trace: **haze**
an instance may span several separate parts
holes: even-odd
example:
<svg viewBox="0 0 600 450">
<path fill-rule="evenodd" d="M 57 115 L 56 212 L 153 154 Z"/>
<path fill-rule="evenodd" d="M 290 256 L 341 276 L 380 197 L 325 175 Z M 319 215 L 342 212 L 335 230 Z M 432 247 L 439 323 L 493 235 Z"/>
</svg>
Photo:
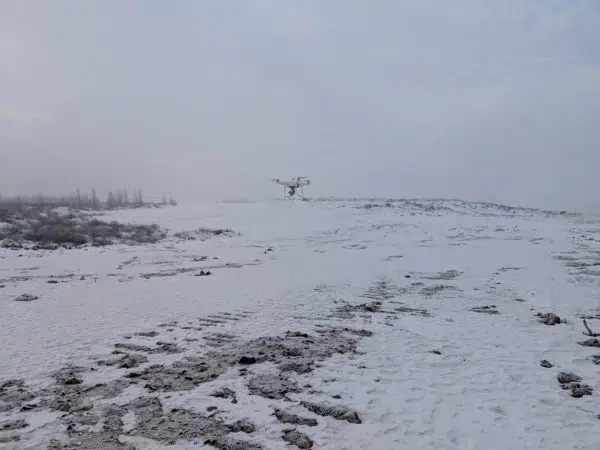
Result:
<svg viewBox="0 0 600 450">
<path fill-rule="evenodd" d="M 287 0 L 206 1 L 118 0 L 0 0 L 0 192 L 6 194 L 62 193 L 82 189 L 142 188 L 148 197 L 170 195 L 180 200 L 275 197 L 281 190 L 268 179 L 305 175 L 313 178 L 308 196 L 447 197 L 494 201 L 531 206 L 600 212 L 600 2 L 568 0 L 440 1 Z"/>
</svg>

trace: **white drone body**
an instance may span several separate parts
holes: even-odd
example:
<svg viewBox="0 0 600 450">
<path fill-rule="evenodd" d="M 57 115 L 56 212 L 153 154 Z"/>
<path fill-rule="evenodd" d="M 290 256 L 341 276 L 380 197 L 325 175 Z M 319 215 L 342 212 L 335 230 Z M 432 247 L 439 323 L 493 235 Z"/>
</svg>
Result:
<svg viewBox="0 0 600 450">
<path fill-rule="evenodd" d="M 300 189 L 303 198 L 304 196 L 303 187 L 310 185 L 310 179 L 307 177 L 303 177 L 299 176 L 295 178 L 290 180 L 281 180 L 277 178 L 271 180 L 284 187 L 284 197 L 287 189 L 287 196 L 292 199 L 295 195 L 297 190 Z"/>
</svg>

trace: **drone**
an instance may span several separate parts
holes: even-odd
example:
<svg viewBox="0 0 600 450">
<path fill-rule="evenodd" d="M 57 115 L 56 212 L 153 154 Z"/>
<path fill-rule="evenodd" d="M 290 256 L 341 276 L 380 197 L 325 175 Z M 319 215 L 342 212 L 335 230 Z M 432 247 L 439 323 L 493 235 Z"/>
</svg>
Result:
<svg viewBox="0 0 600 450">
<path fill-rule="evenodd" d="M 284 187 L 284 196 L 286 196 L 286 190 L 287 192 L 287 198 L 293 198 L 296 194 L 296 192 L 299 188 L 303 198 L 304 194 L 303 187 L 310 185 L 310 179 L 307 177 L 303 177 L 299 176 L 290 180 L 280 180 L 278 177 L 271 180 Z"/>
</svg>

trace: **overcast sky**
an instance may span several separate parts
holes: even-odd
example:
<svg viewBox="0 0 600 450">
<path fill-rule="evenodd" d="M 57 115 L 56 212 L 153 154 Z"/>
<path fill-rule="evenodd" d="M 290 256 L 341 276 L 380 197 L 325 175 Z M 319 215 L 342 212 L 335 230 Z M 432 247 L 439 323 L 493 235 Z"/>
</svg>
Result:
<svg viewBox="0 0 600 450">
<path fill-rule="evenodd" d="M 213 0 L 0 0 L 0 193 L 70 192 L 76 189 L 141 188 L 150 196 L 172 195 L 182 200 L 278 196 L 281 191 L 268 180 L 273 177 L 312 176 L 313 183 L 306 194 L 319 196 L 456 197 L 547 207 L 600 211 L 600 2 L 596 0 Z"/>
</svg>

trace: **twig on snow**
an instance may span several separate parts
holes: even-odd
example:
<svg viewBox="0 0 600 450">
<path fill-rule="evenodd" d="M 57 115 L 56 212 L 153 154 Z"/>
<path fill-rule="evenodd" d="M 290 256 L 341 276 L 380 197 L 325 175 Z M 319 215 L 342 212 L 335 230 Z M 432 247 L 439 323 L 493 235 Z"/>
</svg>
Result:
<svg viewBox="0 0 600 450">
<path fill-rule="evenodd" d="M 586 321 L 586 319 L 583 319 L 583 323 L 587 331 L 587 335 L 588 335 L 591 337 L 600 337 L 600 333 L 595 333 L 591 330 Z M 586 334 L 585 332 L 584 334 Z"/>
</svg>

